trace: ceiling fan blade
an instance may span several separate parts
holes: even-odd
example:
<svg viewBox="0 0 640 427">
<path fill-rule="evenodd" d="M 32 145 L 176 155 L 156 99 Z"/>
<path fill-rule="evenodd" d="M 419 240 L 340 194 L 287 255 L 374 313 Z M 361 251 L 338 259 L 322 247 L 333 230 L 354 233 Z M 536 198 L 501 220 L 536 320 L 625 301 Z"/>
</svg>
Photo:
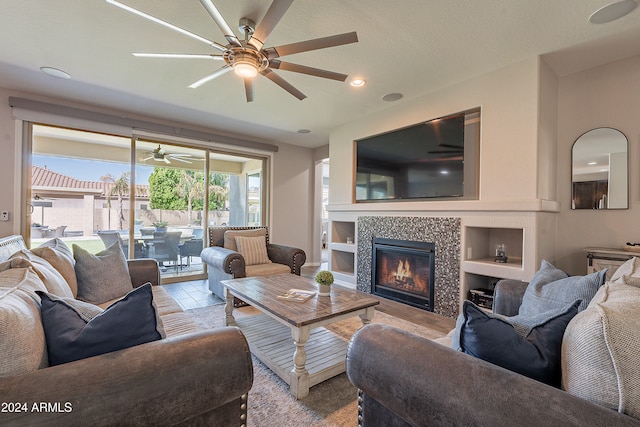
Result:
<svg viewBox="0 0 640 427">
<path fill-rule="evenodd" d="M 285 14 L 293 2 L 293 0 L 274 0 L 265 14 L 263 18 L 257 26 L 252 36 L 249 40 L 248 43 L 256 48 L 256 49 L 261 50 L 268 37 Z"/>
<path fill-rule="evenodd" d="M 228 65 L 224 66 L 213 73 L 189 85 L 189 88 L 197 88 L 206 83 L 224 74 L 232 69 L 232 67 Z"/>
<path fill-rule="evenodd" d="M 132 55 L 137 57 L 154 58 L 159 58 L 182 59 L 205 59 L 224 60 L 223 55 L 205 54 L 184 54 L 162 53 L 132 53 Z"/>
<path fill-rule="evenodd" d="M 147 161 L 153 159 L 153 156 L 149 156 L 149 157 L 143 159 L 140 161 Z"/>
<path fill-rule="evenodd" d="M 173 156 L 171 156 L 171 159 L 177 161 L 189 164 L 192 164 L 192 162 L 184 159 Z"/>
<path fill-rule="evenodd" d="M 268 68 L 261 72 L 261 74 L 269 79 L 300 100 L 302 100 L 307 97 L 301 92 L 281 77 L 272 71 Z"/>
<path fill-rule="evenodd" d="M 244 84 L 246 97 L 247 102 L 253 102 L 254 98 L 253 83 L 253 79 L 249 78 L 245 78 L 244 80 Z"/>
<path fill-rule="evenodd" d="M 207 44 L 224 52 L 227 48 L 216 42 L 207 39 L 203 37 L 177 26 L 167 22 L 141 11 L 114 0 L 105 0 L 109 3 L 124 10 L 135 14 L 139 16 L 166 27 Z"/>
<path fill-rule="evenodd" d="M 282 56 L 314 50 L 321 49 L 343 45 L 357 42 L 358 40 L 356 31 L 342 34 L 309 40 L 265 49 L 264 50 L 270 60 Z"/>
<path fill-rule="evenodd" d="M 348 75 L 315 68 L 291 63 L 281 61 L 277 60 L 272 60 L 268 62 L 271 69 L 272 68 L 289 71 L 306 74 L 313 76 L 336 80 L 340 81 L 344 81 L 347 79 Z"/>
<path fill-rule="evenodd" d="M 162 160 L 167 164 L 170 164 L 171 163 L 165 156 Z"/>
<path fill-rule="evenodd" d="M 200 0 L 200 2 L 207 11 L 214 21 L 218 26 L 227 40 L 230 44 L 237 47 L 241 47 L 241 44 L 223 17 L 212 2 L 211 0 Z"/>
</svg>

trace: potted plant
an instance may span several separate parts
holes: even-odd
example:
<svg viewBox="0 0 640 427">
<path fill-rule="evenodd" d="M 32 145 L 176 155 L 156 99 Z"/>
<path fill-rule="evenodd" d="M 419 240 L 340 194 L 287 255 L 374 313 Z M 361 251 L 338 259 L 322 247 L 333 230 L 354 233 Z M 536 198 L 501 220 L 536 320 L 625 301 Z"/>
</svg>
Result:
<svg viewBox="0 0 640 427">
<path fill-rule="evenodd" d="M 166 221 L 157 221 L 152 223 L 152 225 L 156 228 L 156 232 L 163 233 L 167 231 L 168 222 Z"/>
<path fill-rule="evenodd" d="M 315 279 L 319 286 L 319 296 L 329 296 L 330 294 L 331 286 L 334 281 L 334 278 L 331 272 L 326 270 L 322 270 L 316 274 Z"/>
</svg>

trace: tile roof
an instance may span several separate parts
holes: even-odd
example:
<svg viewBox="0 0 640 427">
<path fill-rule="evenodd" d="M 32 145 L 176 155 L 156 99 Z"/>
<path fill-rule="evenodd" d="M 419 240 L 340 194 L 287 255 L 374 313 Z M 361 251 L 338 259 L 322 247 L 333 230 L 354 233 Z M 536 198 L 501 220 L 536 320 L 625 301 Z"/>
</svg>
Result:
<svg viewBox="0 0 640 427">
<path fill-rule="evenodd" d="M 59 190 L 63 189 L 76 190 L 80 190 L 85 189 L 92 193 L 96 193 L 96 190 L 101 191 L 101 195 L 105 197 L 114 185 L 113 183 L 98 181 L 87 181 L 81 180 L 53 171 L 49 169 L 34 165 L 32 168 L 32 186 L 46 190 L 47 188 Z M 142 198 L 149 198 L 149 185 L 136 184 L 136 196 Z"/>
</svg>

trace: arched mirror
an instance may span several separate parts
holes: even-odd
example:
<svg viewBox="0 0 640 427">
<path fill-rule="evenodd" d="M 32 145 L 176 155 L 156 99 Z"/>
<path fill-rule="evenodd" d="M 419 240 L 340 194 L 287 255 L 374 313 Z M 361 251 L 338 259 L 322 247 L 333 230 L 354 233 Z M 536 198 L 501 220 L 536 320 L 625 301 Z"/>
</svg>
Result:
<svg viewBox="0 0 640 427">
<path fill-rule="evenodd" d="M 572 149 L 572 209 L 628 209 L 628 141 L 626 137 L 621 131 L 611 128 L 596 128 L 585 133 L 576 140 Z"/>
</svg>

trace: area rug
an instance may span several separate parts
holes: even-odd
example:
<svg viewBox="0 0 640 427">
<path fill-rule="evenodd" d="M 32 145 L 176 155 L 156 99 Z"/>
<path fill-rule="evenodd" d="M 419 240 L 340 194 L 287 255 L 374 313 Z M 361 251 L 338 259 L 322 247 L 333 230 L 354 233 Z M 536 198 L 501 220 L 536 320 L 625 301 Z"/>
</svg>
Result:
<svg viewBox="0 0 640 427">
<path fill-rule="evenodd" d="M 254 376 L 254 385 L 249 393 L 247 426 L 266 427 L 312 426 L 325 427 L 357 426 L 357 413 L 356 390 L 344 373 L 311 388 L 309 395 L 297 401 L 290 393 L 288 385 L 253 356 Z M 202 328 L 215 328 L 224 326 L 224 304 L 210 306 L 187 311 Z M 391 325 L 430 339 L 442 337 L 441 333 L 392 316 L 377 310 L 373 322 Z M 352 318 L 327 326 L 334 332 L 348 339 L 362 324 L 359 318 Z M 234 317 L 239 318 L 260 313 L 252 307 L 244 307 L 234 310 Z"/>
</svg>

